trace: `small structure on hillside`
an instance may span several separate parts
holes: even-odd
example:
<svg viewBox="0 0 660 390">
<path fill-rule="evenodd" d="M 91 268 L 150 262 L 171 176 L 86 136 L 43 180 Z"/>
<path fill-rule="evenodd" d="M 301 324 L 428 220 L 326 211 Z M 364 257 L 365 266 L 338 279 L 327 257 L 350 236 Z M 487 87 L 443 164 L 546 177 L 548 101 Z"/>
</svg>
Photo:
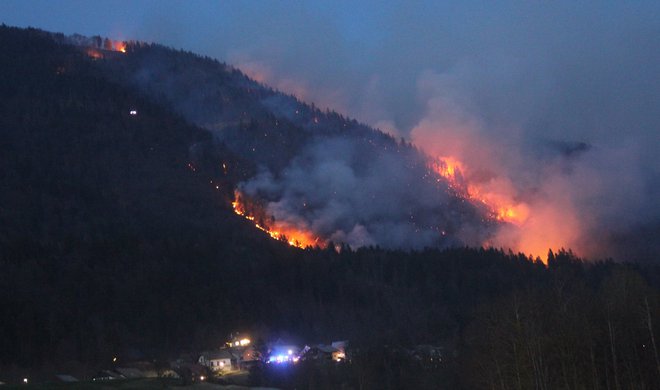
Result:
<svg viewBox="0 0 660 390">
<path fill-rule="evenodd" d="M 228 371 L 238 369 L 238 365 L 239 357 L 234 354 L 231 350 L 226 348 L 215 351 L 203 352 L 198 359 L 198 364 L 208 367 L 211 371 L 215 372 Z"/>
<path fill-rule="evenodd" d="M 246 347 L 251 344 L 251 339 L 247 336 L 243 334 L 239 333 L 231 333 L 229 339 L 226 343 L 228 347 Z"/>
</svg>

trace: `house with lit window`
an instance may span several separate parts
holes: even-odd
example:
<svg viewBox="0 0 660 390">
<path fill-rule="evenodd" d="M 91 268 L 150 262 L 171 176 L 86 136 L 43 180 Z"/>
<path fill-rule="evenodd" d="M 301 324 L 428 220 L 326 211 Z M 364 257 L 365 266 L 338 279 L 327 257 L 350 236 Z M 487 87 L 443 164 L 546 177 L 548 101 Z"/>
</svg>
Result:
<svg viewBox="0 0 660 390">
<path fill-rule="evenodd" d="M 249 346 L 251 342 L 250 338 L 246 337 L 247 336 L 240 334 L 242 333 L 233 333 L 235 334 L 230 334 L 230 338 L 228 342 L 226 343 L 228 347 L 232 347 L 234 348 L 241 347 L 245 347 Z"/>
<path fill-rule="evenodd" d="M 238 368 L 238 356 L 236 356 L 228 349 L 222 349 L 215 351 L 203 352 L 198 359 L 198 363 L 209 368 L 212 372 L 228 371 L 233 370 Z"/>
</svg>

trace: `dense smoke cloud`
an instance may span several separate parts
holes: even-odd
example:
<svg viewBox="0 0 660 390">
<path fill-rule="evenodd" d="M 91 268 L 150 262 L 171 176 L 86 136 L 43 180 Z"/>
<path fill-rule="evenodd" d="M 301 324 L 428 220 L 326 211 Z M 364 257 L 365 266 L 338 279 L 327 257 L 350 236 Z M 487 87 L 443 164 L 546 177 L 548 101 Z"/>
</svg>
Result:
<svg viewBox="0 0 660 390">
<path fill-rule="evenodd" d="M 504 228 L 492 243 L 516 249 L 572 247 L 583 255 L 601 256 L 611 254 L 608 244 L 611 235 L 630 233 L 643 226 L 657 226 L 660 216 L 660 157 L 657 152 L 660 141 L 660 80 L 655 73 L 660 69 L 660 22 L 656 17 L 658 4 L 566 4 L 524 5 L 517 3 L 505 5 L 470 4 L 453 7 L 395 4 L 372 18 L 370 28 L 382 34 L 366 43 L 361 52 L 341 28 L 342 17 L 323 19 L 323 14 L 305 10 L 290 16 L 294 20 L 282 35 L 269 35 L 267 40 L 251 35 L 252 47 L 233 47 L 229 57 L 258 78 L 322 105 L 330 106 L 385 130 L 409 138 L 433 155 L 454 156 L 463 161 L 472 179 L 531 212 L 528 220 L 519 228 Z M 580 143 L 589 146 L 576 153 L 566 152 Z M 319 24 L 322 32 L 310 30 L 310 26 Z"/>
<path fill-rule="evenodd" d="M 424 180 L 427 170 L 425 162 L 412 149 L 398 147 L 387 141 L 381 144 L 349 136 L 315 137 L 314 139 L 282 172 L 275 174 L 265 168 L 255 177 L 241 184 L 239 191 L 264 202 L 267 215 L 272 216 L 277 223 L 294 227 L 298 230 L 312 232 L 325 240 L 346 244 L 352 247 L 375 246 L 396 249 L 419 249 L 426 247 L 465 245 L 479 246 L 492 233 L 482 221 L 478 212 L 445 191 L 446 187 L 429 176 Z"/>
<path fill-rule="evenodd" d="M 77 2 L 60 4 L 50 13 L 64 23 L 61 27 L 43 17 L 26 22 L 11 20 L 13 13 L 25 4 L 5 2 L 6 23 L 30 24 L 69 33 L 102 34 L 156 41 L 219 58 L 237 65 L 256 78 L 281 89 L 413 141 L 435 155 L 453 155 L 463 161 L 471 179 L 530 212 L 530 218 L 522 228 L 501 231 L 495 244 L 516 247 L 526 240 L 549 242 L 549 246 L 569 246 L 588 256 L 612 254 L 607 244 L 612 236 L 625 237 L 641 229 L 660 232 L 660 154 L 660 76 L 660 4 L 656 2 L 556 2 L 542 3 L 506 2 L 436 2 L 382 1 L 314 3 L 263 1 L 253 3 L 150 3 L 137 4 L 113 21 L 114 2 L 94 3 L 94 18 L 75 14 L 86 11 Z M 73 19 L 87 21 L 77 29 Z"/>
<path fill-rule="evenodd" d="M 555 2 L 546 4 L 490 3 L 437 4 L 398 2 L 372 4 L 323 6 L 270 3 L 250 9 L 225 10 L 234 17 L 209 35 L 218 38 L 200 43 L 198 49 L 229 60 L 263 82 L 362 120 L 395 135 L 409 138 L 433 155 L 458 157 L 466 166 L 468 177 L 531 214 L 522 227 L 506 227 L 496 237 L 492 244 L 530 251 L 568 246 L 585 255 L 602 256 L 614 253 L 608 244 L 612 235 L 634 235 L 637 228 L 659 225 L 660 159 L 658 155 L 660 106 L 660 27 L 658 3 L 610 4 Z M 580 142 L 589 146 L 578 153 L 565 153 Z"/>
</svg>

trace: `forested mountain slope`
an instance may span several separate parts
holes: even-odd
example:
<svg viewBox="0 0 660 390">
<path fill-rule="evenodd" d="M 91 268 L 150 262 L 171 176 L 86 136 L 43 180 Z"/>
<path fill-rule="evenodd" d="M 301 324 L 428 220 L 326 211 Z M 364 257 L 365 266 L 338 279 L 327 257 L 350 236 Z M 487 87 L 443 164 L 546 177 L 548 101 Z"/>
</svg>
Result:
<svg viewBox="0 0 660 390">
<path fill-rule="evenodd" d="M 659 269 L 607 262 L 584 263 L 568 252 L 549 255 L 548 266 L 523 256 L 496 250 L 460 248 L 395 251 L 374 247 L 297 249 L 273 239 L 233 212 L 230 205 L 234 186 L 251 178 L 267 162 L 240 155 L 240 148 L 172 113 L 171 103 L 107 73 L 112 59 L 93 59 L 77 47 L 63 44 L 47 32 L 2 27 L 0 33 L 0 232 L 0 376 L 6 382 L 29 370 L 32 377 L 68 371 L 86 379 L 113 358 L 167 361 L 180 353 L 216 348 L 233 331 L 251 331 L 276 338 L 283 335 L 304 342 L 349 339 L 355 359 L 339 371 L 300 370 L 285 378 L 261 377 L 259 384 L 306 388 L 322 382 L 329 388 L 526 388 L 612 388 L 620 387 L 657 388 L 660 383 L 656 353 L 660 322 Z M 446 353 L 442 363 L 417 360 L 405 352 L 421 344 L 441 346 Z M 292 121 L 286 128 L 293 133 L 314 132 Z M 382 144 L 412 150 L 384 137 Z M 227 106 L 242 106 L 229 95 Z M 249 131 L 239 124 L 232 132 Z M 229 85 L 227 93 L 241 94 Z"/>
<path fill-rule="evenodd" d="M 431 168 L 429 158 L 409 144 L 330 111 L 324 111 L 249 79 L 239 71 L 215 60 L 155 45 L 128 43 L 125 54 L 101 63 L 106 72 L 120 83 L 137 89 L 168 106 L 190 121 L 210 131 L 217 141 L 255 166 L 257 175 L 245 179 L 238 185 L 241 193 L 260 203 L 265 214 L 276 222 L 283 221 L 298 230 L 311 232 L 322 240 L 346 243 L 353 248 L 375 245 L 392 249 L 421 249 L 425 247 L 480 246 L 487 240 L 498 223 L 481 204 L 468 201 L 453 190 L 448 182 Z"/>
</svg>

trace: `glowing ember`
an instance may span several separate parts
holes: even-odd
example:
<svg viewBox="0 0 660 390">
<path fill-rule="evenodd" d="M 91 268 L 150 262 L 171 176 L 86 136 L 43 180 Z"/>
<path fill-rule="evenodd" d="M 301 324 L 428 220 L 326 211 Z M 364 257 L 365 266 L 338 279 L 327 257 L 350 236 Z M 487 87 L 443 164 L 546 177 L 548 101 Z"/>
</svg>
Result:
<svg viewBox="0 0 660 390">
<path fill-rule="evenodd" d="M 303 231 L 286 223 L 279 221 L 273 221 L 273 227 L 266 227 L 263 223 L 259 223 L 255 216 L 248 212 L 243 196 L 239 191 L 235 191 L 235 201 L 232 202 L 232 206 L 235 213 L 254 223 L 256 228 L 265 232 L 272 238 L 278 240 L 287 242 L 289 245 L 302 248 L 319 245 L 325 245 L 325 242 L 318 237 L 315 237 L 312 233 Z"/>
<path fill-rule="evenodd" d="M 92 48 L 88 48 L 86 51 L 86 53 L 90 58 L 95 59 L 99 59 L 103 58 L 103 56 L 102 52 L 98 49 Z"/>
</svg>

